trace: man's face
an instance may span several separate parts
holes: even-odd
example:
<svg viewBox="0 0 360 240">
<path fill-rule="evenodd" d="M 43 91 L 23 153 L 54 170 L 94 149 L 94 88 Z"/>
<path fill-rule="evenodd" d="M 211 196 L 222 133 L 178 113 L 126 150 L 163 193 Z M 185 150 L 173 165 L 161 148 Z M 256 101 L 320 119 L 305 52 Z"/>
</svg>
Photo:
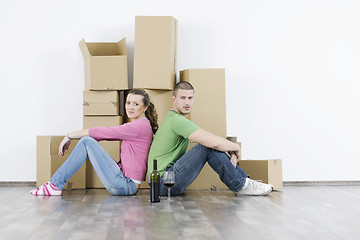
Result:
<svg viewBox="0 0 360 240">
<path fill-rule="evenodd" d="M 195 91 L 191 90 L 178 89 L 176 94 L 177 95 L 172 97 L 173 101 L 173 107 L 176 112 L 184 116 L 185 116 L 190 113 L 191 109 L 194 99 L 194 92 Z"/>
</svg>

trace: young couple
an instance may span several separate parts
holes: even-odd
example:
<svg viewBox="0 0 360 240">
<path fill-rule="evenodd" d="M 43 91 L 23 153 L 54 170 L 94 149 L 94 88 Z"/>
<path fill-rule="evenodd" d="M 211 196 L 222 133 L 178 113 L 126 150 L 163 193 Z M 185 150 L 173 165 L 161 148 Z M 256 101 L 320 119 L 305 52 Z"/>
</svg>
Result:
<svg viewBox="0 0 360 240">
<path fill-rule="evenodd" d="M 194 90 L 191 84 L 187 82 L 179 82 L 174 87 L 172 100 L 174 106 L 166 115 L 160 127 L 158 127 L 155 106 L 150 102 L 149 95 L 142 89 L 134 89 L 128 94 L 125 105 L 127 117 L 132 121 L 116 127 L 97 127 L 70 133 L 61 141 L 59 148 L 59 153 L 62 157 L 69 146 L 72 139 L 80 139 L 69 157 L 48 182 L 38 188 L 31 191 L 33 195 L 42 196 L 61 195 L 62 190 L 69 179 L 83 164 L 88 157 L 102 183 L 112 195 L 133 195 L 137 193 L 139 186 L 146 176 L 146 168 L 150 173 L 153 169 L 153 158 L 158 160 L 158 170 L 161 176 L 168 169 L 174 170 L 176 178 L 176 183 L 171 189 L 171 195 L 179 195 L 194 181 L 207 161 L 227 187 L 238 195 L 266 195 L 272 191 L 272 185 L 266 184 L 250 179 L 246 173 L 236 164 L 240 154 L 240 147 L 236 144 L 200 128 L 185 117 L 190 113 L 194 98 Z M 100 140 L 121 140 L 121 162 L 117 163 L 111 157 L 99 144 Z M 161 178 L 160 195 L 167 195 L 167 190 Z M 190 140 L 199 143 L 187 152 Z"/>
</svg>

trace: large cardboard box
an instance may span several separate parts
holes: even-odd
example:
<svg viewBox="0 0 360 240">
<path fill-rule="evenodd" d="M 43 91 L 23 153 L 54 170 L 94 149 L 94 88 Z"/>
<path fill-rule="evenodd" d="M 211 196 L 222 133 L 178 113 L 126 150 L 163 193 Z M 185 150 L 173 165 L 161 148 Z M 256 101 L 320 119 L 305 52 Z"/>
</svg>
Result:
<svg viewBox="0 0 360 240">
<path fill-rule="evenodd" d="M 84 91 L 83 94 L 83 114 L 84 116 L 95 115 L 99 115 L 103 116 L 110 115 L 114 116 L 119 115 L 120 112 L 119 93 L 118 91 Z M 122 106 L 125 103 L 121 103 Z"/>
<path fill-rule="evenodd" d="M 123 124 L 123 116 L 83 116 L 83 128 L 86 129 L 92 127 L 111 127 Z M 104 187 L 97 175 L 89 160 L 87 158 L 86 163 L 86 187 L 89 188 L 104 188 Z M 120 160 L 120 153 L 121 141 L 100 141 L 99 143 L 112 158 L 117 162 Z"/>
<path fill-rule="evenodd" d="M 197 177 L 194 181 L 187 189 L 194 190 L 209 190 L 224 189 L 228 189 L 228 188 L 220 179 L 218 174 L 212 169 L 208 163 L 206 163 L 201 171 Z M 194 145 L 195 147 L 196 143 L 190 143 L 188 150 L 190 150 Z M 241 144 L 239 141 L 238 143 L 237 143 L 241 148 Z"/>
<path fill-rule="evenodd" d="M 65 152 L 64 156 L 60 156 L 58 155 L 60 143 L 65 136 L 37 136 L 37 163 L 36 186 L 38 187 L 50 180 L 50 179 L 57 170 L 67 159 L 74 148 L 78 142 L 78 140 L 72 140 L 68 151 Z M 85 174 L 86 170 L 85 163 L 68 181 L 64 188 L 65 189 L 84 189 L 86 186 L 86 178 Z"/>
<path fill-rule="evenodd" d="M 85 90 L 119 90 L 128 89 L 128 73 L 127 58 L 126 41 L 124 37 L 123 39 L 116 43 L 107 42 L 99 43 L 92 43 L 86 42 L 83 38 L 79 43 L 80 48 L 84 58 L 85 78 Z"/>
<path fill-rule="evenodd" d="M 273 184 L 275 190 L 283 187 L 282 174 L 282 160 L 278 159 L 273 159 L 275 160 L 243 160 L 239 161 L 238 165 L 249 175 L 251 179 L 258 180 L 262 180 L 263 183 Z"/>
<path fill-rule="evenodd" d="M 159 126 L 165 116 L 172 107 L 172 90 L 153 90 L 145 89 L 145 91 L 149 94 L 151 102 L 155 105 L 156 111 L 158 115 L 158 120 Z"/>
<path fill-rule="evenodd" d="M 216 68 L 212 69 L 187 69 L 180 72 L 180 81 L 186 81 L 191 83 L 194 88 L 194 103 L 191 112 L 187 117 L 190 119 L 200 127 L 217 135 L 226 138 L 227 134 L 226 123 L 226 103 L 225 80 L 225 69 L 221 68 Z"/>
<path fill-rule="evenodd" d="M 135 31 L 134 54 L 134 65 L 133 88 L 162 89 L 172 90 L 174 86 L 176 78 L 176 70 L 177 62 L 176 58 L 177 52 L 177 21 L 174 17 L 168 16 L 135 16 Z"/>
</svg>

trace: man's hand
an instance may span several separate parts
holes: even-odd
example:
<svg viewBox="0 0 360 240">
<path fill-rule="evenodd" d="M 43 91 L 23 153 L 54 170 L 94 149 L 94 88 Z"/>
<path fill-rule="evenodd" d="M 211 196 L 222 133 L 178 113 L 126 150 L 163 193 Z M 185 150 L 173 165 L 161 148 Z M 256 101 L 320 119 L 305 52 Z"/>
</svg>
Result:
<svg viewBox="0 0 360 240">
<path fill-rule="evenodd" d="M 231 151 L 229 152 L 230 158 L 230 160 L 234 167 L 236 168 L 237 162 L 238 162 L 238 158 L 236 152 Z"/>
<path fill-rule="evenodd" d="M 241 155 L 240 149 L 236 151 L 233 151 L 233 155 L 234 153 L 238 161 L 240 159 Z"/>
<path fill-rule="evenodd" d="M 62 156 L 64 155 L 65 151 L 67 151 L 70 145 L 71 141 L 71 139 L 67 137 L 64 137 L 64 138 L 61 142 L 59 146 L 59 155 Z"/>
</svg>

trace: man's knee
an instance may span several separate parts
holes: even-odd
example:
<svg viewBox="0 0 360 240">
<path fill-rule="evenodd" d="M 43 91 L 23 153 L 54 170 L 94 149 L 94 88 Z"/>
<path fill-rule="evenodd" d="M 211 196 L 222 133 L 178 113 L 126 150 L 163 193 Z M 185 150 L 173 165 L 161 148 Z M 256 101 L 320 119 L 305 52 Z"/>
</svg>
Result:
<svg viewBox="0 0 360 240">
<path fill-rule="evenodd" d="M 212 149 L 207 147 L 199 143 L 197 143 L 193 148 L 198 150 L 199 151 L 210 151 L 214 149 Z"/>
<path fill-rule="evenodd" d="M 225 152 L 219 151 L 218 150 L 207 147 L 198 143 L 199 144 L 197 144 L 193 147 L 197 147 L 197 149 L 199 149 L 201 151 L 207 151 L 209 154 L 214 155 L 212 154 L 219 155 L 224 155 L 225 157 L 229 157 L 228 156 Z"/>
</svg>

